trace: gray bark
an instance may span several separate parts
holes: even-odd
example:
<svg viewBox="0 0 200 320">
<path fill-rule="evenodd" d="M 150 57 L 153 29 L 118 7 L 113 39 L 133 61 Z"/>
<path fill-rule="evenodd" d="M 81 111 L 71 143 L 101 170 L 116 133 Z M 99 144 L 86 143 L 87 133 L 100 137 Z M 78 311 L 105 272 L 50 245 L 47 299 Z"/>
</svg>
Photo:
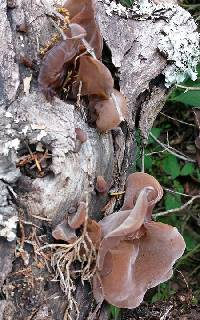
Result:
<svg viewBox="0 0 200 320">
<path fill-rule="evenodd" d="M 98 133 L 96 129 L 89 127 L 84 116 L 85 110 L 84 105 L 80 110 L 70 102 L 66 103 L 57 98 L 50 104 L 38 90 L 37 81 L 39 66 L 41 62 L 38 53 L 38 46 L 42 46 L 51 36 L 54 30 L 45 12 L 42 2 L 34 0 L 20 0 L 12 1 L 0 0 L 0 32 L 1 36 L 0 53 L 0 188 L 0 214 L 3 214 L 5 220 L 16 214 L 21 208 L 23 212 L 23 220 L 36 224 L 47 234 L 47 239 L 53 227 L 62 220 L 69 208 L 78 204 L 88 190 L 89 182 L 90 200 L 90 215 L 99 220 L 102 216 L 100 209 L 107 203 L 108 195 L 101 196 L 95 192 L 95 180 L 98 175 L 104 176 L 112 189 L 123 190 L 127 173 L 134 164 L 135 154 L 135 126 L 139 124 L 142 136 L 146 139 L 153 122 L 164 103 L 168 92 L 164 85 L 164 79 L 162 73 L 168 62 L 157 50 L 160 31 L 167 22 L 161 19 L 154 22 L 150 20 L 140 21 L 122 18 L 116 15 L 109 17 L 106 13 L 102 2 L 98 2 L 98 18 L 107 49 L 107 53 L 111 55 L 108 65 L 115 70 L 114 76 L 118 78 L 118 86 L 128 99 L 129 113 L 128 119 L 117 129 L 105 134 Z M 21 319 L 46 319 L 61 320 L 67 304 L 66 298 L 60 289 L 58 283 L 51 282 L 53 275 L 45 268 L 41 268 L 32 257 L 33 253 L 27 245 L 26 249 L 30 251 L 30 259 L 27 267 L 14 253 L 15 241 L 8 243 L 5 238 L 0 238 L 0 282 L 2 289 L 2 300 L 0 304 L 0 319 L 4 320 Z M 52 162 L 49 166 L 49 173 L 43 178 L 31 178 L 21 173 L 16 166 L 21 151 L 27 148 L 26 141 L 30 145 L 37 145 L 40 141 L 52 154 Z M 77 284 L 77 291 L 76 295 L 81 312 L 80 319 L 86 319 L 90 311 L 95 306 L 90 289 Z M 76 147 L 75 130 L 78 126 L 87 132 L 88 138 L 77 153 Z M 20 58 L 23 54 L 34 60 L 35 70 L 29 69 L 20 63 Z M 26 22 L 28 26 L 28 33 L 23 34 L 16 31 L 16 26 Z M 25 268 L 29 268 L 26 275 L 22 272 L 19 278 L 16 273 Z M 30 90 L 26 90 L 26 82 L 31 75 Z M 25 227 L 25 234 L 32 232 L 30 225 Z M 35 215 L 49 220 L 42 221 L 32 216 Z"/>
</svg>

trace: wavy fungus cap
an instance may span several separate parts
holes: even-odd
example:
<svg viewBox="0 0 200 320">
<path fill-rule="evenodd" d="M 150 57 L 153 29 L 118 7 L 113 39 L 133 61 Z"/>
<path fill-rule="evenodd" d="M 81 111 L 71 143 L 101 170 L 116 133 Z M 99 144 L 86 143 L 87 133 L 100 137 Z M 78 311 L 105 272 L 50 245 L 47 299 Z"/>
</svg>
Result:
<svg viewBox="0 0 200 320">
<path fill-rule="evenodd" d="M 64 3 L 63 7 L 67 9 L 69 11 L 71 23 L 75 23 L 80 25 L 81 26 L 86 30 L 87 34 L 85 39 L 87 41 L 91 48 L 93 48 L 97 59 L 100 59 L 102 55 L 103 45 L 103 41 L 98 23 L 96 19 L 96 1 L 94 0 L 68 0 Z"/>
<path fill-rule="evenodd" d="M 123 210 L 115 213 L 105 218 L 99 222 L 102 229 L 102 239 L 99 248 L 97 263 L 97 272 L 93 280 L 93 292 L 95 297 L 98 302 L 105 300 L 114 305 L 121 308 L 135 308 L 141 303 L 147 290 L 169 279 L 173 273 L 172 268 L 176 260 L 183 254 L 185 247 L 184 240 L 176 228 L 162 223 L 150 221 L 145 219 L 149 212 L 162 195 L 162 189 L 158 182 L 152 177 L 143 173 L 136 173 L 128 177 L 127 184 L 127 189 L 128 195 L 125 196 L 125 204 L 129 203 L 132 189 L 133 207 L 128 210 Z"/>
<path fill-rule="evenodd" d="M 151 191 L 150 189 L 147 196 L 148 198 L 148 212 L 146 216 L 147 219 L 151 219 L 151 217 L 152 211 L 156 203 L 162 198 L 163 194 L 163 190 L 161 186 L 157 180 L 152 176 L 146 173 L 136 172 L 134 173 L 129 175 L 126 182 L 126 191 L 123 205 L 122 210 L 131 209 L 133 208 L 137 199 L 139 194 L 143 188 L 147 187 L 151 187 Z"/>
</svg>

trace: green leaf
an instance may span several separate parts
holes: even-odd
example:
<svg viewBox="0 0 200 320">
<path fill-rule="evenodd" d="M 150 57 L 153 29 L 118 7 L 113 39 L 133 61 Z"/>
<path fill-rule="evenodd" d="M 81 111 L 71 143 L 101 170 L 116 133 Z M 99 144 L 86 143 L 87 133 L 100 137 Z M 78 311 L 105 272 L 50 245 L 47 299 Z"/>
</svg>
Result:
<svg viewBox="0 0 200 320">
<path fill-rule="evenodd" d="M 152 168 L 153 162 L 152 157 L 150 156 L 145 156 L 144 159 L 144 164 L 145 170 L 150 170 Z"/>
<path fill-rule="evenodd" d="M 120 0 L 120 2 L 123 6 L 127 7 L 131 7 L 133 5 L 134 1 L 135 0 Z"/>
<path fill-rule="evenodd" d="M 200 170 L 197 168 L 195 171 L 196 175 L 198 180 L 200 180 Z"/>
<path fill-rule="evenodd" d="M 156 303 L 154 302 L 168 300 L 171 295 L 175 294 L 176 291 L 175 290 L 170 288 L 170 286 L 169 282 L 167 283 L 160 284 L 157 288 L 157 291 L 153 296 L 151 300 L 151 303 Z"/>
<path fill-rule="evenodd" d="M 186 176 L 190 175 L 194 172 L 195 168 L 193 164 L 192 163 L 188 163 L 186 164 L 185 164 L 181 170 L 180 175 L 182 176 Z"/>
<path fill-rule="evenodd" d="M 110 306 L 110 313 L 112 317 L 113 320 L 115 320 L 119 319 L 121 309 L 115 306 L 111 305 Z"/>
<path fill-rule="evenodd" d="M 181 207 L 182 203 L 181 202 L 181 196 L 176 194 L 167 194 L 164 198 L 165 208 L 166 210 L 170 210 L 176 208 Z"/>
<path fill-rule="evenodd" d="M 179 162 L 178 162 L 176 157 L 172 155 L 168 155 L 170 156 L 165 157 L 163 161 L 162 162 L 163 170 L 164 170 L 166 174 L 170 175 L 174 178 L 178 177 L 180 174 L 180 166 Z"/>
<path fill-rule="evenodd" d="M 191 90 L 182 88 L 176 88 L 172 93 L 169 98 L 170 101 L 179 102 L 183 103 L 183 104 L 191 106 L 200 107 L 200 90 Z M 198 65 L 197 69 L 198 75 L 198 77 L 196 81 L 192 81 L 191 79 L 188 79 L 181 84 L 182 85 L 187 88 L 193 88 L 197 87 L 200 88 L 200 65 Z"/>
<path fill-rule="evenodd" d="M 192 235 L 188 232 L 186 232 L 188 231 L 184 232 L 183 237 L 184 235 L 184 239 L 186 243 L 186 247 L 188 251 L 190 251 L 194 249 L 198 244 L 198 241 L 194 239 Z"/>
<path fill-rule="evenodd" d="M 200 90 L 198 91 L 190 91 L 192 90 L 184 92 L 173 98 L 173 101 L 180 102 L 187 105 L 195 107 L 200 108 Z"/>
<path fill-rule="evenodd" d="M 174 180 L 173 183 L 173 189 L 178 192 L 183 193 L 184 192 L 184 188 L 182 184 L 177 180 Z"/>
</svg>

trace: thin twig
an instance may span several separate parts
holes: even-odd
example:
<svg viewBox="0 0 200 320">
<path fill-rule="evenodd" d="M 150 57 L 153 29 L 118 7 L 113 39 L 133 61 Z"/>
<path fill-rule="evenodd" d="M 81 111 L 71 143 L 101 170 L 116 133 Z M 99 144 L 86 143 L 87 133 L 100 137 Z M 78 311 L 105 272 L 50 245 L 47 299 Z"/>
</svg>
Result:
<svg viewBox="0 0 200 320">
<path fill-rule="evenodd" d="M 178 262 L 176 264 L 176 268 L 180 267 L 186 260 L 190 258 L 195 254 L 200 251 L 200 244 L 198 244 L 195 248 L 190 251 L 180 258 Z"/>
<path fill-rule="evenodd" d="M 181 274 L 179 275 L 181 275 L 183 279 L 185 284 L 186 284 L 187 289 L 189 290 L 189 286 L 187 281 L 186 280 L 185 276 L 184 275 L 181 271 L 177 270 L 175 271 Z"/>
<path fill-rule="evenodd" d="M 172 150 L 171 151 L 171 147 L 169 147 L 165 144 L 163 143 L 159 140 L 150 132 L 151 133 L 149 133 L 152 138 L 161 146 L 164 148 L 170 153 L 180 159 L 186 161 L 194 163 L 196 163 L 196 160 L 190 158 L 179 154 Z"/>
<path fill-rule="evenodd" d="M 159 113 L 165 117 L 178 122 L 182 124 L 194 127 L 196 126 L 193 124 L 188 123 L 184 121 L 180 120 L 176 118 L 174 118 L 170 116 L 165 114 L 166 113 L 161 112 Z"/>
<path fill-rule="evenodd" d="M 163 189 L 168 192 L 181 195 L 181 196 L 190 197 L 192 198 L 193 196 L 188 194 L 182 193 L 171 189 L 167 188 L 164 187 Z"/>
<path fill-rule="evenodd" d="M 200 199 L 200 195 L 199 195 L 192 197 L 190 200 L 180 207 L 178 208 L 171 209 L 166 211 L 160 212 L 156 214 L 153 214 L 153 218 L 156 218 L 161 216 L 165 216 L 171 213 L 179 212 L 185 209 L 197 199 Z"/>
<path fill-rule="evenodd" d="M 181 156 L 185 157 L 184 153 L 174 148 L 170 145 L 169 136 L 169 132 L 167 131 L 166 135 L 167 143 L 167 147 L 172 151 L 173 151 L 177 154 L 181 155 Z"/>
<path fill-rule="evenodd" d="M 169 307 L 164 314 L 160 319 L 161 320 L 166 320 L 167 316 L 168 316 L 170 311 L 173 307 L 173 305 L 169 306 Z"/>
<path fill-rule="evenodd" d="M 187 8 L 187 10 L 195 9 L 195 10 L 200 7 L 200 4 L 182 4 L 181 6 L 185 8 Z"/>
<path fill-rule="evenodd" d="M 93 58 L 97 60 L 94 50 L 86 40 L 85 38 L 82 38 L 81 41 L 85 47 L 87 51 Z"/>
<path fill-rule="evenodd" d="M 142 148 L 142 155 L 141 159 L 142 157 L 141 162 L 141 172 L 143 172 L 144 174 L 145 169 L 145 165 L 144 161 L 145 157 L 145 151 L 143 146 Z"/>
<path fill-rule="evenodd" d="M 193 87 L 181 85 L 176 85 L 177 88 L 185 89 L 186 93 L 188 91 L 200 91 L 200 87 Z"/>
<path fill-rule="evenodd" d="M 20 220 L 23 224 L 28 225 L 34 226 L 35 227 L 39 229 L 43 229 L 42 228 L 33 223 L 29 221 Z"/>
<path fill-rule="evenodd" d="M 145 156 L 151 156 L 157 154 L 163 153 L 168 150 L 164 149 L 160 151 L 155 152 L 157 151 L 145 154 Z"/>
<path fill-rule="evenodd" d="M 81 109 L 81 97 L 82 85 L 82 81 L 80 81 L 79 84 L 78 92 L 77 96 L 77 100 L 76 104 L 79 109 Z"/>
<path fill-rule="evenodd" d="M 30 216 L 39 220 L 50 222 L 52 222 L 52 219 L 47 218 L 35 215 L 30 214 L 32 215 Z"/>
</svg>

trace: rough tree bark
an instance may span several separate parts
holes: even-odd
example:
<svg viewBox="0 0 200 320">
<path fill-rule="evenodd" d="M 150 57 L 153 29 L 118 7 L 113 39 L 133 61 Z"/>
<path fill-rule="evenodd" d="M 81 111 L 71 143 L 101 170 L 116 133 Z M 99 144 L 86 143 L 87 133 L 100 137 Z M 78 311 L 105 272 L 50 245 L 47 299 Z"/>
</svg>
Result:
<svg viewBox="0 0 200 320">
<path fill-rule="evenodd" d="M 156 116 L 164 104 L 168 91 L 164 85 L 164 77 L 162 73 L 167 64 L 166 58 L 161 55 L 157 48 L 161 30 L 168 23 L 163 19 L 141 21 L 121 17 L 117 15 L 107 16 L 103 2 L 98 2 L 98 19 L 105 42 L 104 59 L 114 76 L 116 85 L 128 97 L 129 114 L 128 119 L 120 127 L 105 134 L 99 134 L 96 129 L 88 126 L 85 107 L 77 108 L 73 102 L 66 102 L 56 98 L 50 104 L 38 90 L 37 77 L 41 61 L 38 52 L 39 47 L 49 40 L 54 31 L 41 0 L 0 0 L 0 175 L 0 213 L 5 221 L 16 215 L 20 215 L 21 223 L 17 232 L 18 242 L 9 242 L 0 236 L 0 283 L 1 287 L 0 302 L 0 320 L 24 319 L 45 319 L 62 320 L 67 301 L 57 282 L 52 282 L 53 274 L 49 273 L 44 263 L 34 252 L 38 246 L 38 240 L 52 243 L 51 229 L 63 219 L 70 207 L 77 205 L 84 196 L 84 193 L 89 191 L 89 213 L 97 220 L 102 217 L 101 209 L 108 201 L 108 195 L 100 196 L 95 191 L 95 180 L 98 175 L 104 176 L 113 190 L 123 190 L 127 171 L 134 170 L 135 150 L 135 131 L 138 126 L 145 141 Z M 30 176 L 27 172 L 22 172 L 16 166 L 19 157 L 28 153 L 27 144 L 33 148 L 40 142 L 53 155 L 48 164 L 48 174 L 42 178 Z M 77 281 L 76 297 L 81 311 L 79 319 L 86 319 L 91 309 L 95 306 L 89 285 L 84 287 Z M 87 132 L 88 138 L 79 151 L 75 150 L 76 145 L 75 130 L 78 126 Z M 33 70 L 20 63 L 22 56 L 28 56 L 33 62 Z M 28 27 L 28 33 L 16 32 L 16 26 L 25 23 Z"/>
</svg>

